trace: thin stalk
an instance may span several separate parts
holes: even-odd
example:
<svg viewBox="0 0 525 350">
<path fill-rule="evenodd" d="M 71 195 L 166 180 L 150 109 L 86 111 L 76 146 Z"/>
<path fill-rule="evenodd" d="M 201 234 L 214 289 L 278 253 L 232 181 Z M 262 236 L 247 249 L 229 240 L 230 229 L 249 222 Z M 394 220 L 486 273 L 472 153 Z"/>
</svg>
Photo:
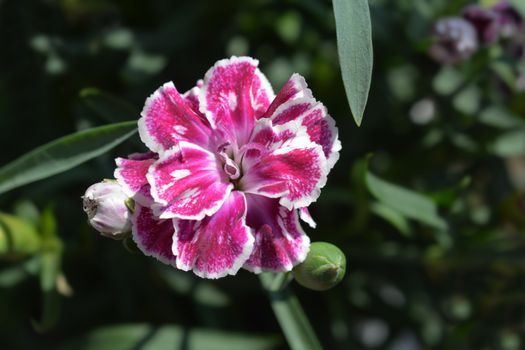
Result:
<svg viewBox="0 0 525 350">
<path fill-rule="evenodd" d="M 291 349 L 296 350 L 322 350 L 322 347 L 299 301 L 289 286 L 287 282 L 289 282 L 288 278 L 282 274 L 276 274 L 265 273 L 260 275 L 261 284 L 267 292 L 269 297 L 272 308 L 277 319 L 288 343 Z M 276 285 L 276 281 L 282 281 L 280 288 Z"/>
</svg>

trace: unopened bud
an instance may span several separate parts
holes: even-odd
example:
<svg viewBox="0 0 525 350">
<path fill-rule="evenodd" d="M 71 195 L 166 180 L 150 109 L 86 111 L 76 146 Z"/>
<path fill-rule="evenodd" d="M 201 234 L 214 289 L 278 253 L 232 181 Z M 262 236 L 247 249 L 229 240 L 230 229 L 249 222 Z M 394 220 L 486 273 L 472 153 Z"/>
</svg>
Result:
<svg viewBox="0 0 525 350">
<path fill-rule="evenodd" d="M 346 258 L 344 254 L 339 248 L 332 244 L 324 242 L 315 242 L 310 245 L 310 250 L 304 262 L 296 266 L 293 270 L 295 280 L 301 285 L 312 290 L 321 291 L 327 290 L 338 284 L 344 277 L 346 270 Z"/>
<path fill-rule="evenodd" d="M 90 225 L 103 235 L 115 239 L 122 239 L 128 236 L 131 229 L 130 213 L 130 203 L 131 199 L 126 196 L 121 187 L 115 180 L 105 180 L 89 187 L 83 197 L 83 208 L 87 215 Z"/>
</svg>

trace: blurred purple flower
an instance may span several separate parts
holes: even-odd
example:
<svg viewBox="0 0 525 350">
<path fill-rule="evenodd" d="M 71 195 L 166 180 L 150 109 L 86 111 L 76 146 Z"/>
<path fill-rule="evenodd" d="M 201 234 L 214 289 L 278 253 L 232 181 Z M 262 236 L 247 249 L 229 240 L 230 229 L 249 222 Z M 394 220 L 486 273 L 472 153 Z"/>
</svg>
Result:
<svg viewBox="0 0 525 350">
<path fill-rule="evenodd" d="M 473 4 L 465 7 L 462 13 L 463 18 L 473 25 L 477 33 L 480 43 L 487 45 L 495 42 L 499 37 L 499 30 L 500 26 L 498 13 L 492 8 L 488 8 Z"/>
<path fill-rule="evenodd" d="M 504 0 L 491 7 L 484 7 L 477 5 L 470 5 L 465 8 L 462 13 L 462 16 L 472 24 L 476 29 L 480 42 L 485 45 L 494 43 L 501 38 L 510 38 L 514 36 L 521 27 L 523 22 L 521 17 L 508 1 Z"/>
<path fill-rule="evenodd" d="M 501 1 L 493 7 L 493 11 L 497 14 L 497 21 L 499 28 L 500 36 L 504 38 L 509 38 L 517 34 L 518 30 L 524 30 L 522 17 L 519 14 L 509 3 L 507 0 Z"/>
<path fill-rule="evenodd" d="M 478 49 L 478 41 L 476 31 L 473 25 L 464 19 L 459 17 L 447 17 L 438 20 L 433 27 L 433 31 L 436 41 L 429 49 L 429 53 L 432 58 L 441 63 L 448 64 L 458 63 L 467 59 Z"/>
</svg>

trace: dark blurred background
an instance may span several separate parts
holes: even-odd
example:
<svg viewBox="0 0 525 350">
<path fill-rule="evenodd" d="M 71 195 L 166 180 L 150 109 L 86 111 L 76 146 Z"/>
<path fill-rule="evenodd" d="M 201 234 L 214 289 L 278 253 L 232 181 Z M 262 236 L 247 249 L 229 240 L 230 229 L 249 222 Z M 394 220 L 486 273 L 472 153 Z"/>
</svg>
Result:
<svg viewBox="0 0 525 350">
<path fill-rule="evenodd" d="M 525 93 L 508 85 L 521 61 L 485 47 L 468 61 L 454 66 L 441 66 L 427 55 L 432 24 L 439 17 L 459 14 L 467 0 L 370 0 L 375 57 L 372 87 L 362 127 L 356 127 L 351 116 L 340 75 L 332 5 L 328 0 L 119 1 L 99 0 L 0 0 L 0 166 L 42 144 L 81 129 L 113 122 L 138 119 L 145 98 L 166 81 L 172 80 L 181 92 L 191 88 L 217 60 L 234 55 L 248 55 L 259 59 L 261 68 L 277 92 L 294 71 L 304 75 L 317 100 L 322 101 L 336 120 L 343 148 L 340 157 L 319 200 L 310 209 L 319 226 L 314 230 L 303 225 L 313 240 L 324 240 L 338 245 L 347 255 L 347 277 L 335 289 L 320 293 L 293 286 L 325 349 L 378 349 L 401 350 L 436 349 L 517 350 L 525 347 L 525 197 Z M 12 278 L 14 271 L 29 260 L 0 261 L 0 347 L 4 349 L 55 349 L 63 346 L 78 349 L 141 349 L 157 336 L 159 327 L 173 325 L 185 335 L 197 329 L 199 337 L 215 332 L 223 333 L 226 347 L 246 335 L 253 342 L 246 349 L 287 349 L 267 298 L 256 276 L 246 272 L 216 281 L 201 280 L 190 273 L 179 272 L 142 255 L 130 253 L 118 242 L 102 238 L 87 225 L 80 198 L 90 184 L 112 176 L 115 157 L 145 150 L 136 137 L 106 154 L 67 172 L 1 195 L 0 211 L 9 212 L 28 200 L 41 210 L 52 203 L 64 249 L 63 272 L 73 293 L 61 299 L 60 315 L 55 326 L 43 333 L 36 332 L 31 321 L 41 318 L 42 300 L 38 279 L 26 265 L 25 275 Z M 448 223 L 445 230 L 394 211 L 370 193 L 363 178 L 367 170 L 394 184 L 425 194 L 438 207 L 440 217 Z M 89 343 L 89 332 L 108 326 L 133 323 L 140 326 L 128 335 L 129 347 L 116 337 L 114 345 Z M 94 97 L 103 94 L 115 103 L 108 107 Z M 180 348 L 189 347 L 183 335 Z"/>
</svg>

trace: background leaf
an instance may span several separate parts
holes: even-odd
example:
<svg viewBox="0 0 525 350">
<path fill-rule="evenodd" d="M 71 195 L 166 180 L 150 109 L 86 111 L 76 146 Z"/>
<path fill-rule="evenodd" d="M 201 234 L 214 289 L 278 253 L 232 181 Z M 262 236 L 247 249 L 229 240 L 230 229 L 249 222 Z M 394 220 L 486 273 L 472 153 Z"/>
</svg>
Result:
<svg viewBox="0 0 525 350">
<path fill-rule="evenodd" d="M 370 88 L 371 82 L 373 63 L 373 55 L 371 25 L 370 12 L 367 0 L 333 0 L 339 58 L 342 76 L 348 101 L 355 121 L 358 126 L 361 124 Z"/>
<path fill-rule="evenodd" d="M 56 174 L 70 169 L 80 164 L 104 153 L 122 142 L 131 136 L 136 132 L 136 121 L 130 121 L 121 123 L 103 126 L 82 131 L 63 137 L 37 148 L 8 164 L 0 168 L 0 194 L 15 188 Z"/>
<path fill-rule="evenodd" d="M 365 176 L 365 181 L 370 192 L 382 203 L 397 211 L 407 217 L 440 229 L 444 231 L 447 227 L 446 222 L 439 216 L 436 204 L 429 198 L 421 194 L 386 181 L 381 179 L 368 171 Z"/>
<path fill-rule="evenodd" d="M 520 14 L 521 16 L 525 17 L 525 2 L 524 2 L 521 0 L 511 0 L 509 1 Z"/>
<path fill-rule="evenodd" d="M 193 329 L 174 325 L 156 326 L 144 324 L 128 324 L 108 327 L 93 331 L 61 347 L 60 350 L 130 350 L 134 349 L 149 350 L 171 350 L 175 349 L 196 350 L 266 350 L 277 349 L 282 342 L 279 337 L 272 335 L 261 335 L 231 332 L 206 329 Z"/>
<path fill-rule="evenodd" d="M 0 257 L 10 256 L 11 257 L 22 257 L 31 255 L 40 250 L 42 242 L 40 234 L 32 224 L 18 217 L 0 212 Z"/>
</svg>

